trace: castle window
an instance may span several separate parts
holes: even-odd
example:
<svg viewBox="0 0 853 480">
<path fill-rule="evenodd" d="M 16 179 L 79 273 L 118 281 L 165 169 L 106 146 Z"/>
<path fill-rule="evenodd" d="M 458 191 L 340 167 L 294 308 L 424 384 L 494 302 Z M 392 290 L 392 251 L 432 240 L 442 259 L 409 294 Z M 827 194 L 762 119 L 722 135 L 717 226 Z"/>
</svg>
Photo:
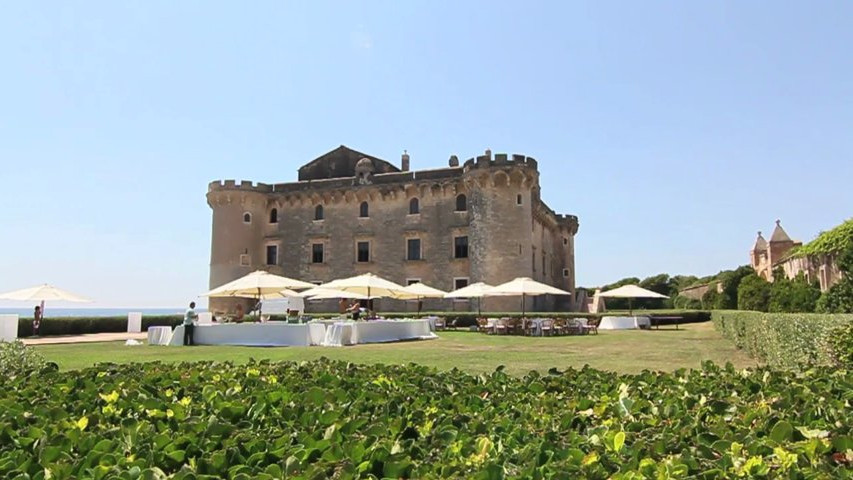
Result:
<svg viewBox="0 0 853 480">
<path fill-rule="evenodd" d="M 409 213 L 410 215 L 419 214 L 419 202 L 418 198 L 412 198 L 409 203 Z"/>
<path fill-rule="evenodd" d="M 547 274 L 546 265 L 546 253 L 543 252 L 542 257 L 542 271 L 543 275 L 546 275 Z"/>
<path fill-rule="evenodd" d="M 314 216 L 314 220 L 316 221 L 323 220 L 324 218 L 324 210 L 322 205 L 317 205 L 315 208 Z"/>
<path fill-rule="evenodd" d="M 278 223 L 278 212 L 276 208 L 274 208 L 270 210 L 269 223 L 273 224 Z"/>
<path fill-rule="evenodd" d="M 367 202 L 365 201 L 360 204 L 359 213 L 359 217 L 361 218 L 365 218 L 369 217 L 369 206 Z"/>
<path fill-rule="evenodd" d="M 563 245 L 566 246 L 568 245 L 568 238 L 564 237 L 563 240 Z"/>
<path fill-rule="evenodd" d="M 467 198 L 465 194 L 459 194 L 456 198 L 456 202 L 455 211 L 467 211 Z"/>
<path fill-rule="evenodd" d="M 357 244 L 357 262 L 365 263 L 370 261 L 370 241 L 358 241 Z"/>
<path fill-rule="evenodd" d="M 518 206 L 522 205 L 522 195 L 520 194 L 518 194 L 516 199 L 517 203 Z"/>
<path fill-rule="evenodd" d="M 410 278 L 406 280 L 406 286 L 421 282 L 421 279 L 417 278 Z"/>
<path fill-rule="evenodd" d="M 461 277 L 459 278 L 454 278 L 454 290 L 456 290 L 467 287 L 470 280 L 466 277 Z"/>
<path fill-rule="evenodd" d="M 460 259 L 461 258 L 468 258 L 469 253 L 468 242 L 468 236 L 460 236 L 458 237 L 454 237 L 454 258 Z"/>
<path fill-rule="evenodd" d="M 534 250 L 532 253 L 532 271 L 535 272 L 536 272 L 536 254 Z"/>
<path fill-rule="evenodd" d="M 421 240 L 418 238 L 411 238 L 407 240 L 407 260 L 421 260 Z"/>
<path fill-rule="evenodd" d="M 251 260 L 250 255 L 246 254 L 241 254 L 240 257 L 240 266 L 242 266 L 246 267 L 250 266 Z"/>
<path fill-rule="evenodd" d="M 316 264 L 320 264 L 324 263 L 324 244 L 320 243 L 313 243 L 312 246 L 312 263 Z"/>
<path fill-rule="evenodd" d="M 266 245 L 266 265 L 277 265 L 277 261 L 278 245 Z"/>
<path fill-rule="evenodd" d="M 567 269 L 563 269 L 562 272 L 564 278 L 568 278 L 569 276 L 569 270 Z"/>
<path fill-rule="evenodd" d="M 246 212 L 243 215 L 243 222 L 246 224 L 251 224 L 252 217 L 251 214 L 252 213 Z"/>
</svg>

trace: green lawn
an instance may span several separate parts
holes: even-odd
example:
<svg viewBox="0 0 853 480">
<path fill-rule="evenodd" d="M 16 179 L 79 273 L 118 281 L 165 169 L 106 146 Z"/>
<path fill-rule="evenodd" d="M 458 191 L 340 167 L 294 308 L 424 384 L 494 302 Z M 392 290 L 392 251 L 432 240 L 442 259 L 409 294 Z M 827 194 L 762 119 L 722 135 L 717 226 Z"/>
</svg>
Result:
<svg viewBox="0 0 853 480">
<path fill-rule="evenodd" d="M 645 331 L 611 331 L 589 336 L 540 337 L 492 336 L 468 332 L 440 332 L 438 340 L 366 345 L 337 348 L 307 347 L 281 347 L 277 348 L 200 346 L 188 348 L 179 347 L 127 346 L 120 342 L 77 344 L 45 345 L 33 347 L 50 360 L 57 363 L 63 370 L 84 368 L 100 362 L 203 361 L 207 360 L 244 362 L 250 359 L 291 360 L 313 360 L 321 357 L 363 363 L 405 363 L 414 362 L 442 369 L 458 368 L 475 373 L 490 371 L 503 364 L 511 374 L 522 374 L 534 369 L 545 371 L 550 368 L 582 367 L 587 364 L 595 368 L 623 373 L 634 373 L 645 369 L 669 371 L 684 367 L 697 368 L 703 360 L 711 360 L 717 363 L 731 362 L 738 367 L 755 366 L 755 361 L 736 349 L 716 332 L 711 323 L 683 325 L 680 330 L 668 329 Z"/>
</svg>

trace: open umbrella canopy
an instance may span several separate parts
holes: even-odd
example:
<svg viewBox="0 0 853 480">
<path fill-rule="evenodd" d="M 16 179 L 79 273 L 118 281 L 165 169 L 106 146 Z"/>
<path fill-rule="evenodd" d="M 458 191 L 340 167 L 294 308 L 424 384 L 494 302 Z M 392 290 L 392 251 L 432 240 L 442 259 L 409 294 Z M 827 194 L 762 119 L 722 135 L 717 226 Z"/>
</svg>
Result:
<svg viewBox="0 0 853 480">
<path fill-rule="evenodd" d="M 486 292 L 485 296 L 500 295 L 514 295 L 535 296 L 547 294 L 558 295 L 571 295 L 571 293 L 531 279 L 526 277 L 520 277 L 513 280 L 496 286 Z"/>
<path fill-rule="evenodd" d="M 0 299 L 10 300 L 31 301 L 45 301 L 49 300 L 54 301 L 64 301 L 84 303 L 93 302 L 91 300 L 52 286 L 44 283 L 43 285 L 0 294 Z"/>
<path fill-rule="evenodd" d="M 664 299 L 670 297 L 640 287 L 636 285 L 625 285 L 615 289 L 600 293 L 599 296 L 609 298 L 660 298 Z"/>
<path fill-rule="evenodd" d="M 446 292 L 436 289 L 420 282 L 415 283 L 402 288 L 408 295 L 400 298 L 416 299 L 425 298 L 445 298 Z"/>
<path fill-rule="evenodd" d="M 344 298 L 361 300 L 368 299 L 366 295 L 327 288 L 316 287 L 302 292 L 301 291 L 298 295 L 305 298 L 309 298 L 314 300 L 325 299 L 337 299 Z"/>
<path fill-rule="evenodd" d="M 214 289 L 201 295 L 209 297 L 245 297 L 262 299 L 279 298 L 298 295 L 293 289 L 305 289 L 315 287 L 310 283 L 271 274 L 267 272 L 258 270 Z"/>
<path fill-rule="evenodd" d="M 479 298 L 485 296 L 486 292 L 491 290 L 495 287 L 482 282 L 478 282 L 459 289 L 455 290 L 444 295 L 445 298 Z"/>
<path fill-rule="evenodd" d="M 371 273 L 367 273 L 361 275 L 332 281 L 320 286 L 322 288 L 329 288 L 350 293 L 356 293 L 372 297 L 381 297 L 404 298 L 407 293 L 402 286 L 388 280 L 382 278 Z"/>
</svg>

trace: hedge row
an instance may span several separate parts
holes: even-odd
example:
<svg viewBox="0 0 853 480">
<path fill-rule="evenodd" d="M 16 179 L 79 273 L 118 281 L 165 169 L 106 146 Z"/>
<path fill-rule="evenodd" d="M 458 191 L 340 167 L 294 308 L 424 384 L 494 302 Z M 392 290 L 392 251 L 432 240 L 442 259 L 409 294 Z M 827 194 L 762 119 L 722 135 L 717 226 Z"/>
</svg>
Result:
<svg viewBox="0 0 853 480">
<path fill-rule="evenodd" d="M 41 322 L 39 336 L 70 335 L 127 331 L 127 316 L 112 316 L 110 317 L 64 317 L 46 318 Z M 677 316 L 682 317 L 679 324 L 708 322 L 712 318 L 709 311 L 679 311 L 667 310 L 665 311 L 635 311 L 636 315 Z M 432 315 L 444 317 L 450 327 L 467 328 L 476 324 L 477 314 L 473 312 L 434 311 L 436 312 L 422 312 L 421 317 Z M 605 315 L 619 315 L 625 312 L 610 312 L 602 314 L 595 314 L 571 312 L 528 312 L 527 317 L 572 318 L 586 318 L 597 319 Z M 158 316 L 142 316 L 142 330 L 146 331 L 149 326 L 175 326 L 181 324 L 182 315 L 162 315 Z M 19 318 L 18 337 L 28 337 L 33 335 L 32 318 Z M 483 312 L 482 317 L 521 317 L 520 312 Z M 387 312 L 380 315 L 396 318 L 414 318 L 418 316 L 415 312 Z M 333 313 L 308 314 L 315 318 L 330 318 L 339 316 Z M 659 325 L 670 325 L 676 323 L 672 320 L 661 320 Z M 286 316 L 273 314 L 272 320 L 285 320 Z M 253 317 L 247 317 L 247 321 L 253 321 Z"/>
<path fill-rule="evenodd" d="M 772 366 L 791 367 L 809 365 L 830 365 L 839 363 L 840 356 L 844 352 L 836 352 L 831 346 L 847 325 L 853 324 L 853 314 L 842 314 L 768 313 L 744 311 L 715 311 L 712 315 L 716 328 L 739 348 L 747 351 L 752 356 Z"/>
<path fill-rule="evenodd" d="M 111 316 L 109 317 L 64 317 L 46 318 L 42 320 L 39 331 L 39 336 L 66 335 L 74 335 L 96 333 L 119 332 L 127 332 L 127 316 Z M 180 324 L 183 317 L 179 315 L 160 315 L 156 316 L 142 316 L 142 331 L 146 331 L 149 326 L 174 326 Z M 28 337 L 33 335 L 33 329 L 32 318 L 20 318 L 18 326 L 18 337 Z"/>
</svg>

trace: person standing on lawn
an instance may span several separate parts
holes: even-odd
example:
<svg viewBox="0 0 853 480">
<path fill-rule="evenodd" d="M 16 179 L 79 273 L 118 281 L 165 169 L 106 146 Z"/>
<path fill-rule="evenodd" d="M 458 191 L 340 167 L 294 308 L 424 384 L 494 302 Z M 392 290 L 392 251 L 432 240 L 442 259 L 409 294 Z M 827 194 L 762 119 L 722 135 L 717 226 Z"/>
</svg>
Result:
<svg viewBox="0 0 853 480">
<path fill-rule="evenodd" d="M 195 302 L 191 302 L 188 309 L 186 310 L 183 323 L 184 327 L 184 340 L 183 344 L 186 346 L 194 345 L 194 329 L 195 323 L 198 319 L 198 315 L 195 311 Z"/>
<path fill-rule="evenodd" d="M 38 337 L 40 325 L 42 320 L 42 312 L 40 306 L 35 306 L 34 310 L 33 321 L 33 335 Z"/>
</svg>

